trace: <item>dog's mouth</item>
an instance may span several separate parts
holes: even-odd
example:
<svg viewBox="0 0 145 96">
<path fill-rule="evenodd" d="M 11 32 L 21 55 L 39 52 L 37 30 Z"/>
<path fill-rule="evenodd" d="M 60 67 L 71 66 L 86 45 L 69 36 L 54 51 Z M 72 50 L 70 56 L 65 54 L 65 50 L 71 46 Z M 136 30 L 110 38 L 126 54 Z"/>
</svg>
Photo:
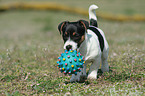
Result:
<svg viewBox="0 0 145 96">
<path fill-rule="evenodd" d="M 80 48 L 79 47 L 75 48 L 72 47 L 72 45 L 67 45 L 69 46 L 66 46 L 65 50 L 69 51 L 70 50 L 76 50 L 78 53 Z"/>
<path fill-rule="evenodd" d="M 67 50 L 71 50 L 72 49 L 72 45 L 67 45 L 66 48 Z"/>
<path fill-rule="evenodd" d="M 69 51 L 70 50 L 77 50 L 78 48 L 76 44 L 70 45 L 72 44 L 66 45 L 64 43 L 64 49 Z"/>
</svg>

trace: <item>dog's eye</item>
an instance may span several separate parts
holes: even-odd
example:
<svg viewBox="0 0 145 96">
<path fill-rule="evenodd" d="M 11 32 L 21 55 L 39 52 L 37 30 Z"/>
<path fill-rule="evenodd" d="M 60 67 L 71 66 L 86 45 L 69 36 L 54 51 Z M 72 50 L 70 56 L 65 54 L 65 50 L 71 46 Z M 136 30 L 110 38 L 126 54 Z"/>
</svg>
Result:
<svg viewBox="0 0 145 96">
<path fill-rule="evenodd" d="M 76 42 L 79 42 L 81 38 L 80 36 L 76 36 L 72 39 Z"/>
<path fill-rule="evenodd" d="M 80 39 L 81 36 L 78 34 L 76 34 L 72 37 L 76 40 Z"/>
<path fill-rule="evenodd" d="M 67 36 L 68 36 L 68 33 L 66 32 L 62 35 Z"/>
<path fill-rule="evenodd" d="M 73 36 L 77 35 L 76 34 L 76 32 L 73 32 Z"/>
<path fill-rule="evenodd" d="M 73 35 L 76 37 L 77 37 L 81 36 L 78 34 Z"/>
<path fill-rule="evenodd" d="M 65 35 L 68 35 L 67 31 L 66 33 L 65 31 Z"/>
</svg>

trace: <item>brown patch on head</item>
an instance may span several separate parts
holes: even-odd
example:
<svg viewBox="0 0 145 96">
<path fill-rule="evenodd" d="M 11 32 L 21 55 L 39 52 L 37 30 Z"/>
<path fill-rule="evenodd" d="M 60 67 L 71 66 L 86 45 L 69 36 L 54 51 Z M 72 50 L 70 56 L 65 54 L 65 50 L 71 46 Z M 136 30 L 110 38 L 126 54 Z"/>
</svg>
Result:
<svg viewBox="0 0 145 96">
<path fill-rule="evenodd" d="M 73 32 L 73 37 L 76 33 L 77 32 Z"/>
<path fill-rule="evenodd" d="M 87 29 L 87 28 L 83 21 L 80 21 L 83 25 L 85 29 L 86 31 Z"/>
<path fill-rule="evenodd" d="M 62 35 L 62 29 L 64 25 L 66 22 L 62 23 L 60 30 L 60 31 Z"/>
<path fill-rule="evenodd" d="M 66 35 L 69 33 L 65 32 L 65 36 Z"/>
<path fill-rule="evenodd" d="M 79 44 L 80 44 L 85 40 L 85 36 L 84 34 L 81 38 L 81 41 L 80 39 Z"/>
</svg>

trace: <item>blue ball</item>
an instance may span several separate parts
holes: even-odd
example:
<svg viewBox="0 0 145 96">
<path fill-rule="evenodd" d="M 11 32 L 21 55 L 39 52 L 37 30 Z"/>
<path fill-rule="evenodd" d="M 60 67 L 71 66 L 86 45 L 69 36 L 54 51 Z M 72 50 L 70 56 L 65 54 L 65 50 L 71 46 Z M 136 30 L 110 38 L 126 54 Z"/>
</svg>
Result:
<svg viewBox="0 0 145 96">
<path fill-rule="evenodd" d="M 68 50 L 70 51 L 65 50 L 65 52 L 60 54 L 62 55 L 59 57 L 58 58 L 57 64 L 60 71 L 66 75 L 67 74 L 71 75 L 72 74 L 73 74 L 77 75 L 78 74 L 76 73 L 81 71 L 81 68 L 83 68 L 83 65 L 85 62 L 82 55 L 81 55 L 79 51 L 78 54 L 76 50 Z"/>
</svg>

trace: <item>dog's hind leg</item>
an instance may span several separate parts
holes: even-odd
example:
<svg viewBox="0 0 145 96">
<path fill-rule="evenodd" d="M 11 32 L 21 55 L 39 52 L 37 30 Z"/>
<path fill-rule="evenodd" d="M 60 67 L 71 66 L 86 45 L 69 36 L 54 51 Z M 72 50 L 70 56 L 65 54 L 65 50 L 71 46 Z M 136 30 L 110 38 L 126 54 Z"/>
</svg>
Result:
<svg viewBox="0 0 145 96">
<path fill-rule="evenodd" d="M 104 52 L 103 50 L 101 61 L 102 59 L 102 64 L 101 68 L 102 72 L 108 72 L 109 70 L 108 60 L 107 62 L 108 58 L 109 48 L 105 49 L 104 48 Z"/>
</svg>

